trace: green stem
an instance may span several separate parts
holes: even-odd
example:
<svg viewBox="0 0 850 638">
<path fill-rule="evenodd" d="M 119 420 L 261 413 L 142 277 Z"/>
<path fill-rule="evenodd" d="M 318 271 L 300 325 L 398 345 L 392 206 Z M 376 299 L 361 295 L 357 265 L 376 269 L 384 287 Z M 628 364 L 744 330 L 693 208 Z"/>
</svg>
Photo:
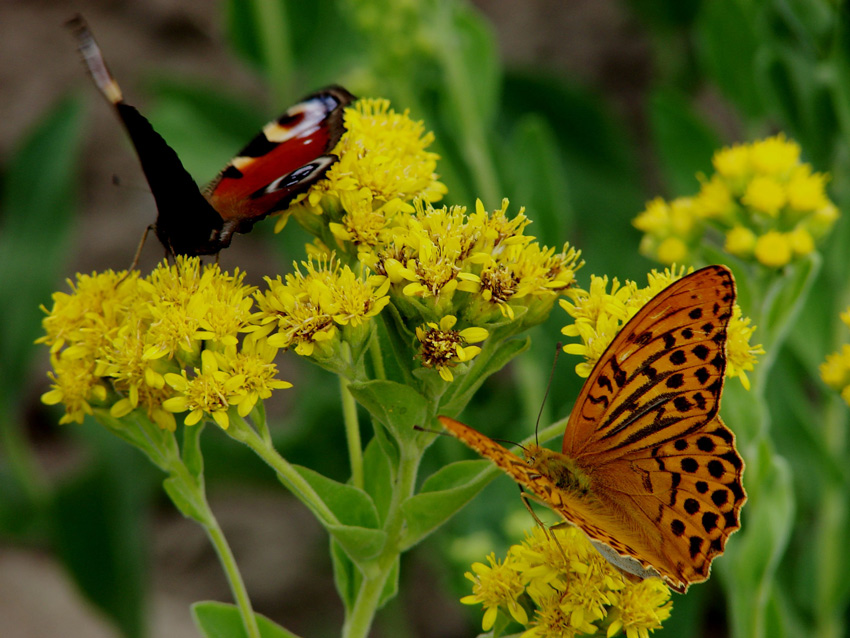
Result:
<svg viewBox="0 0 850 638">
<path fill-rule="evenodd" d="M 387 533 L 387 542 L 382 553 L 370 565 L 371 569 L 363 569 L 363 579 L 352 609 L 345 621 L 342 634 L 343 638 L 363 638 L 367 637 L 387 581 L 401 552 L 401 543 L 404 526 L 404 518 L 401 506 L 413 493 L 423 450 L 411 445 L 401 447 L 397 479 L 394 484 L 394 489 L 384 528 Z"/>
<path fill-rule="evenodd" d="M 363 463 L 363 454 L 356 403 L 353 396 L 348 389 L 350 383 L 348 379 L 341 375 L 339 377 L 343 416 L 350 462 L 353 486 L 363 489 L 364 484 Z"/>
<path fill-rule="evenodd" d="M 246 632 L 249 638 L 260 638 L 260 633 L 247 591 L 233 553 L 216 519 L 209 512 L 210 520 L 204 524 L 204 528 L 217 553 L 225 573 Z"/>
<path fill-rule="evenodd" d="M 382 351 L 379 334 L 377 329 L 373 329 L 370 339 L 369 348 L 369 353 L 373 368 L 374 373 L 372 378 L 379 379 L 386 379 L 386 372 L 384 364 Z"/>
<path fill-rule="evenodd" d="M 204 528 L 220 560 L 248 638 L 260 638 L 260 633 L 247 590 L 232 551 L 207 501 L 202 479 L 195 479 L 185 464 L 178 458 L 173 458 L 170 469 L 170 476 L 181 482 L 185 489 L 184 494 L 191 497 L 192 504 L 196 519 Z"/>
<path fill-rule="evenodd" d="M 339 521 L 333 513 L 310 485 L 293 466 L 276 451 L 271 443 L 264 440 L 245 421 L 238 423 L 233 423 L 227 432 L 231 437 L 248 446 L 276 472 L 280 481 L 326 525 L 340 525 Z"/>
</svg>

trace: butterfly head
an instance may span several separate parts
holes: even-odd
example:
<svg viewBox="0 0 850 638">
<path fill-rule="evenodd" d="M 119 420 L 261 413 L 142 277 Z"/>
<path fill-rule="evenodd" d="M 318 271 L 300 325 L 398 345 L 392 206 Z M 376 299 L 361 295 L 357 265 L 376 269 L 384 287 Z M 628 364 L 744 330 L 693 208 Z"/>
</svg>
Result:
<svg viewBox="0 0 850 638">
<path fill-rule="evenodd" d="M 590 495 L 592 486 L 590 475 L 585 471 L 572 459 L 563 454 L 535 445 L 529 445 L 525 450 L 524 454 L 526 462 L 541 474 L 549 478 L 558 488 L 566 490 L 577 495 Z"/>
</svg>

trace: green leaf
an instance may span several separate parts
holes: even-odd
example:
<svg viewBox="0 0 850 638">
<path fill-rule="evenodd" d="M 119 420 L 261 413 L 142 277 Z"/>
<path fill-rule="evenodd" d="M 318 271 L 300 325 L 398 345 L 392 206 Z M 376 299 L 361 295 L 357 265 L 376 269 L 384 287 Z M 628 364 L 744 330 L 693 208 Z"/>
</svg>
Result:
<svg viewBox="0 0 850 638">
<path fill-rule="evenodd" d="M 337 526 L 320 521 L 345 550 L 352 560 L 358 563 L 374 558 L 382 549 L 386 541 L 386 533 L 379 528 L 379 519 L 376 507 L 370 496 L 362 490 L 330 479 L 308 468 L 293 466 L 312 487 L 341 523 Z"/>
<path fill-rule="evenodd" d="M 180 479 L 176 477 L 169 477 L 163 481 L 163 487 L 169 498 L 175 506 L 184 516 L 202 524 L 206 519 L 205 513 L 200 510 L 197 501 L 197 491 Z"/>
<path fill-rule="evenodd" d="M 26 370 L 38 347 L 32 343 L 41 333 L 40 322 L 43 314 L 39 308 L 40 304 L 50 305 L 50 298 L 66 258 L 74 216 L 76 175 L 79 167 L 80 138 L 83 130 L 81 105 L 78 100 L 66 98 L 55 105 L 25 137 L 5 168 L 0 197 L 0 256 L 0 305 L 6 309 L 0 329 L 0 392 L 16 397 L 27 377 Z"/>
<path fill-rule="evenodd" d="M 817 252 L 786 267 L 784 273 L 772 283 L 766 294 L 762 311 L 763 325 L 758 327 L 764 330 L 764 341 L 766 350 L 775 352 L 781 344 L 807 299 L 812 285 L 820 269 L 821 260 Z"/>
<path fill-rule="evenodd" d="M 296 471 L 306 480 L 342 524 L 376 529 L 379 525 L 377 511 L 374 503 L 369 495 L 359 488 L 335 481 L 311 469 L 301 466 L 293 465 Z"/>
<path fill-rule="evenodd" d="M 395 559 L 393 565 L 385 583 L 377 607 L 378 609 L 382 608 L 385 604 L 394 598 L 398 594 L 400 571 L 400 553 Z"/>
<path fill-rule="evenodd" d="M 403 503 L 402 509 L 407 525 L 403 546 L 408 548 L 418 543 L 426 536 L 443 524 L 486 486 L 498 473 L 493 464 L 486 460 L 464 460 L 447 465 L 436 472 L 425 481 L 420 492 Z"/>
<path fill-rule="evenodd" d="M 334 582 L 338 593 L 348 615 L 354 604 L 362 577 L 358 569 L 341 545 L 335 538 L 330 538 L 330 554 L 333 568 Z"/>
<path fill-rule="evenodd" d="M 650 100 L 650 118 L 654 142 L 662 162 L 662 167 L 668 186 L 674 195 L 689 195 L 698 189 L 697 173 L 710 174 L 712 170 L 711 158 L 715 150 L 721 146 L 719 138 L 692 109 L 682 95 L 670 88 L 655 91 Z"/>
<path fill-rule="evenodd" d="M 247 637 L 239 610 L 235 605 L 214 601 L 203 601 L 192 604 L 191 608 L 192 616 L 196 627 L 204 638 L 247 638 Z M 298 638 L 298 636 L 277 624 L 262 614 L 254 613 L 255 618 L 262 638 Z"/>
<path fill-rule="evenodd" d="M 140 450 L 149 458 L 154 465 L 167 473 L 169 462 L 168 456 L 179 454 L 174 433 L 160 428 L 149 420 L 143 410 L 139 409 L 119 419 L 110 415 L 108 410 L 97 408 L 94 413 L 96 420 L 114 435 Z"/>
<path fill-rule="evenodd" d="M 203 480 L 204 462 L 201 446 L 201 436 L 206 422 L 202 420 L 201 422 L 191 427 L 183 427 L 183 437 L 181 454 L 184 463 L 189 471 L 196 479 Z M 258 403 L 262 406 L 262 400 Z"/>
<path fill-rule="evenodd" d="M 427 399 L 410 387 L 390 381 L 376 380 L 366 382 L 352 383 L 348 388 L 355 398 L 372 416 L 383 424 L 400 441 L 412 440 L 415 435 L 414 425 L 422 425 L 427 422 L 429 405 Z"/>
<path fill-rule="evenodd" d="M 325 525 L 326 529 L 331 533 L 348 555 L 355 563 L 360 564 L 373 559 L 380 553 L 387 541 L 387 536 L 384 530 L 344 525 Z"/>
<path fill-rule="evenodd" d="M 367 446 L 363 456 L 364 478 L 364 489 L 371 497 L 375 505 L 380 521 L 384 521 L 389 508 L 393 492 L 393 472 L 388 459 L 378 439 L 374 437 Z"/>
</svg>

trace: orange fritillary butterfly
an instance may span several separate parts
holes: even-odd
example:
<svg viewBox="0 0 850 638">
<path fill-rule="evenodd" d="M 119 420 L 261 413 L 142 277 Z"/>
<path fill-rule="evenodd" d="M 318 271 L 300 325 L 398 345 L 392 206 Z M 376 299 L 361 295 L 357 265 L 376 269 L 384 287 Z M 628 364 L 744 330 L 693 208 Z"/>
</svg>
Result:
<svg viewBox="0 0 850 638">
<path fill-rule="evenodd" d="M 740 527 L 739 512 L 747 498 L 742 482 L 744 462 L 735 448 L 735 437 L 718 415 L 725 373 L 727 329 L 736 297 L 732 273 L 723 266 L 709 266 L 682 278 L 651 299 L 622 329 L 593 368 L 580 393 L 565 429 L 562 453 L 530 445 L 522 459 L 489 438 L 455 420 L 441 416 L 440 421 L 449 432 L 500 467 L 531 494 L 585 532 L 602 554 L 622 571 L 640 578 L 660 575 L 672 589 L 684 594 L 690 584 L 707 580 L 712 560 L 723 553 L 728 536 Z"/>
</svg>

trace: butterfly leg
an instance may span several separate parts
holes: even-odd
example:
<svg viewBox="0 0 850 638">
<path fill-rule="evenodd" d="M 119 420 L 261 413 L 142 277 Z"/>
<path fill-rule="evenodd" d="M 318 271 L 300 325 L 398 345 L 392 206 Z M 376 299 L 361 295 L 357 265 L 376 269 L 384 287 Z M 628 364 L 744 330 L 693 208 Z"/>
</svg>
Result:
<svg viewBox="0 0 850 638">
<path fill-rule="evenodd" d="M 122 283 L 120 282 L 129 275 L 129 273 L 136 269 L 140 258 L 143 247 L 145 245 L 148 234 L 154 227 L 154 225 L 149 225 L 145 230 L 139 243 L 133 258 L 132 262 L 127 271 L 127 272 L 118 283 Z"/>
<path fill-rule="evenodd" d="M 545 525 L 539 518 L 533 510 L 528 493 L 524 490 L 522 485 L 518 485 L 520 491 L 521 499 L 526 508 L 539 527 L 543 530 L 547 537 L 553 540 L 557 546 L 565 561 L 568 562 L 567 556 L 556 535 L 550 533 L 550 528 Z M 551 526 L 553 528 L 565 524 L 563 523 L 558 523 Z"/>
</svg>

